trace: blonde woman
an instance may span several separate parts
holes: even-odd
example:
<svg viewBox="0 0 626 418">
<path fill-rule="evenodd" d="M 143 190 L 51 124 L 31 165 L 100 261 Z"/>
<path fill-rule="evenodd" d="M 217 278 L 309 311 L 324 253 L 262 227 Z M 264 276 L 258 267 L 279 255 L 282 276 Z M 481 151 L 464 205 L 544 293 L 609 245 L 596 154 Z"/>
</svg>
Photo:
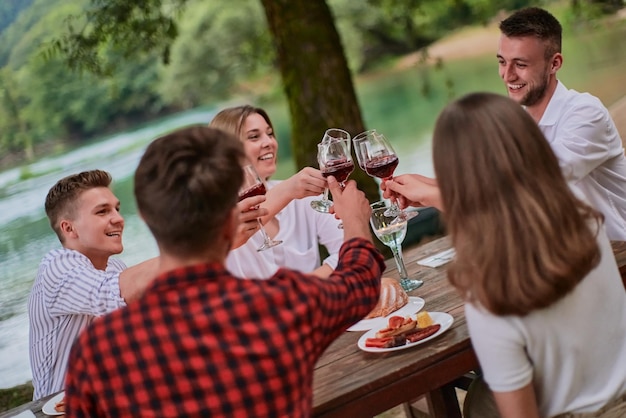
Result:
<svg viewBox="0 0 626 418">
<path fill-rule="evenodd" d="M 241 277 L 268 278 L 281 267 L 291 268 L 306 273 L 312 273 L 320 277 L 328 277 L 337 264 L 339 250 L 343 241 L 343 232 L 338 226 L 339 222 L 334 216 L 317 212 L 311 208 L 310 201 L 317 199 L 328 184 L 318 169 L 307 167 L 284 181 L 268 180 L 275 174 L 278 150 L 278 145 L 271 120 L 266 112 L 261 108 L 245 105 L 223 109 L 211 121 L 210 126 L 221 129 L 235 135 L 243 142 L 246 155 L 259 174 L 266 182 L 269 190 L 261 207 L 268 212 L 262 219 L 267 233 L 273 238 L 284 241 L 282 244 L 261 252 L 256 251 L 262 241 L 262 236 L 256 229 L 252 230 L 254 234 L 248 239 L 249 233 L 241 232 L 227 259 L 227 266 L 232 273 Z M 319 245 L 325 246 L 329 254 L 323 261 L 320 257 Z"/>
</svg>

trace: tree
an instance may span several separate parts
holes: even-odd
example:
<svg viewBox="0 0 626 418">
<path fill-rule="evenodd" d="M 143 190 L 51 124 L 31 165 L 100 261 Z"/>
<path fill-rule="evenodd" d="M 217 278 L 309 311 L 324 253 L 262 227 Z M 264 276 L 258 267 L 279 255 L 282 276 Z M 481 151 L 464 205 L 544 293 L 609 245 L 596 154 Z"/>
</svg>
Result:
<svg viewBox="0 0 626 418">
<path fill-rule="evenodd" d="M 292 146 L 297 167 L 316 166 L 316 145 L 325 129 L 335 126 L 344 128 L 353 134 L 363 131 L 364 125 L 341 42 L 330 11 L 324 0 L 261 0 L 273 36 L 286 96 L 289 104 L 292 126 Z M 169 62 L 171 44 L 178 34 L 176 19 L 188 0 L 174 0 L 164 5 L 162 0 L 146 0 L 138 3 L 126 0 L 91 0 L 91 6 L 84 15 L 70 19 L 67 34 L 52 44 L 64 54 L 71 68 L 87 69 L 101 75 L 109 74 L 115 63 L 107 62 L 100 53 L 103 45 L 110 45 L 113 49 L 122 51 L 126 57 L 145 51 L 160 50 L 164 62 Z M 370 200 L 378 200 L 378 188 L 373 180 L 357 170 L 355 174 L 360 188 L 365 191 Z M 84 22 L 88 24 L 76 26 L 76 22 Z"/>
</svg>

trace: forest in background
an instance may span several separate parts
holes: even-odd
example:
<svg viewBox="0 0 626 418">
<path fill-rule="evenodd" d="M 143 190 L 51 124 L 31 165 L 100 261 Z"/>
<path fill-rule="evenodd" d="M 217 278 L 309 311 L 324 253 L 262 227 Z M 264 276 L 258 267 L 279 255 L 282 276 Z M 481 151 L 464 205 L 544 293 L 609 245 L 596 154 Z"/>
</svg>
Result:
<svg viewBox="0 0 626 418">
<path fill-rule="evenodd" d="M 92 5 L 91 0 L 3 0 L 0 4 L 0 169 L 81 143 L 96 137 L 126 129 L 164 115 L 237 97 L 245 97 L 258 104 L 280 98 L 283 94 L 275 53 L 261 4 L 258 0 L 189 0 L 184 9 L 172 9 L 171 13 L 176 15 L 178 36 L 169 52 L 166 66 L 160 54 L 138 51 L 129 58 L 106 46 L 101 52 L 114 67 L 106 76 L 71 71 L 61 56 L 51 53 L 50 41 L 63 37 L 69 25 L 79 29 L 90 26 L 80 15 Z M 486 23 L 501 10 L 510 10 L 529 5 L 542 5 L 548 1 L 510 0 L 367 0 L 356 2 L 349 0 L 328 0 L 353 74 L 359 74 L 385 64 L 396 57 L 427 46 L 447 33 L 461 26 Z M 571 18 L 586 19 L 624 6 L 622 0 L 588 1 L 570 0 Z"/>
</svg>

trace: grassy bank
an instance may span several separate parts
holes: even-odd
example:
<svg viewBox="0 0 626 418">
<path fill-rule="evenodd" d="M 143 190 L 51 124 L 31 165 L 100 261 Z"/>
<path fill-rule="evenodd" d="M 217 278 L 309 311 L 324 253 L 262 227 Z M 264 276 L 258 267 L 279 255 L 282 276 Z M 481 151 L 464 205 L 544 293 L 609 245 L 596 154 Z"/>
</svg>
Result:
<svg viewBox="0 0 626 418">
<path fill-rule="evenodd" d="M 0 389 L 0 412 L 6 411 L 23 404 L 32 400 L 33 392 L 33 387 L 31 383 L 28 383 L 11 388 L 5 389 Z"/>
</svg>

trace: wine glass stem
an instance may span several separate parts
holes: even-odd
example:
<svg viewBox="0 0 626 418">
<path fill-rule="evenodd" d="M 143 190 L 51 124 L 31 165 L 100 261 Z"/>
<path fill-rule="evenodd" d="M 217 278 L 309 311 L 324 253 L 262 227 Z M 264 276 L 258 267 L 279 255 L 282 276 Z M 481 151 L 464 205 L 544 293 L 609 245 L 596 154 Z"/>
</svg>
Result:
<svg viewBox="0 0 626 418">
<path fill-rule="evenodd" d="M 260 219 L 258 218 L 257 217 L 257 221 L 260 227 L 260 230 L 266 244 L 270 242 L 270 239 L 266 232 L 262 223 Z"/>
<path fill-rule="evenodd" d="M 329 189 L 327 188 L 325 188 L 322 201 L 327 202 L 329 200 L 328 197 Z"/>
<path fill-rule="evenodd" d="M 396 213 L 401 212 L 396 202 L 397 202 L 396 195 L 393 191 L 392 193 L 389 200 L 390 200 L 390 205 L 389 210 L 390 212 L 394 212 Z M 390 176 L 390 177 L 383 179 L 384 182 L 393 180 L 393 176 Z"/>
<path fill-rule="evenodd" d="M 402 250 L 400 246 L 390 246 L 391 249 L 397 266 L 399 275 L 401 279 L 408 279 L 408 274 L 404 263 L 402 254 Z"/>
</svg>

